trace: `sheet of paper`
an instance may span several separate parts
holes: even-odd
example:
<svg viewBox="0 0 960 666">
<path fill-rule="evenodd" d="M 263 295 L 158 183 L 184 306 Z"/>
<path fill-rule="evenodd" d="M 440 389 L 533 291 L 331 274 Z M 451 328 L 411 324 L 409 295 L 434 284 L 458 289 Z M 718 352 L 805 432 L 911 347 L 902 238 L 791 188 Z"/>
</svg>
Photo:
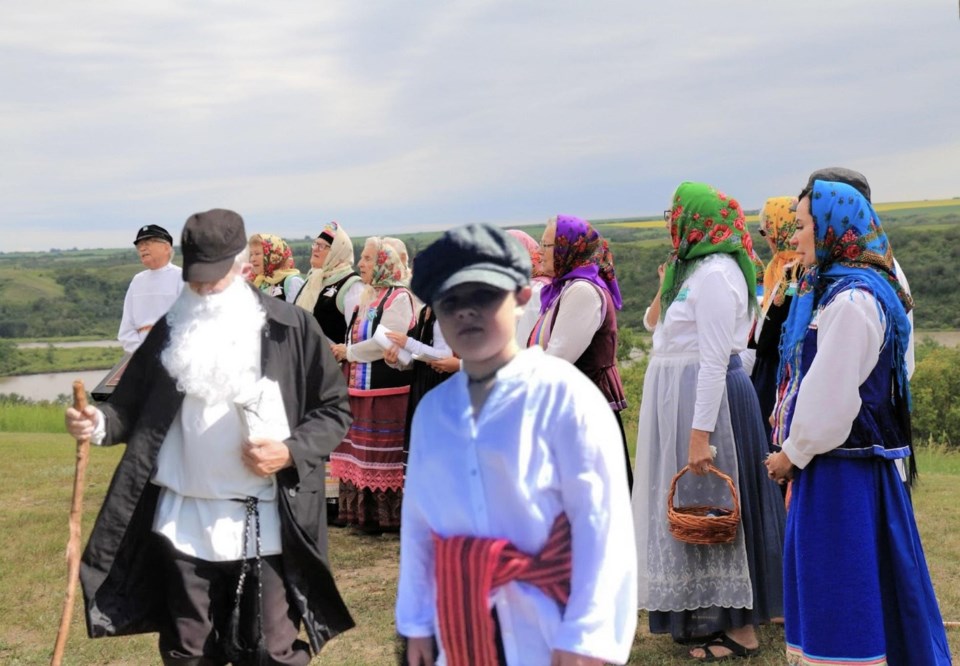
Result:
<svg viewBox="0 0 960 666">
<path fill-rule="evenodd" d="M 391 348 L 395 344 L 385 335 L 391 330 L 381 324 L 376 329 L 373 336 L 373 340 L 384 350 Z M 409 365 L 413 357 L 407 349 L 399 348 L 398 361 L 403 365 Z"/>
</svg>

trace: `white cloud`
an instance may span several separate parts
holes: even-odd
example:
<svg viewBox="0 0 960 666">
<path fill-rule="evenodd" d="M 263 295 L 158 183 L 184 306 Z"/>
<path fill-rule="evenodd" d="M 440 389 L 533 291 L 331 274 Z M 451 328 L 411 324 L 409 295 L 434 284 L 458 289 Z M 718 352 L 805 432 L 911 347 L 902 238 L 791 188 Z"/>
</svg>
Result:
<svg viewBox="0 0 960 666">
<path fill-rule="evenodd" d="M 560 210 L 589 216 L 646 213 L 660 209 L 680 179 L 713 181 L 753 207 L 770 195 L 797 190 L 810 170 L 828 164 L 862 165 L 878 190 L 900 198 L 952 196 L 960 153 L 956 138 L 958 49 L 955 8 L 930 0 L 908 4 L 859 0 L 767 3 L 760 0 L 560 3 L 514 1 L 439 2 L 122 3 L 77 4 L 59 0 L 20 5 L 0 25 L 0 85 L 6 91 L 0 103 L 0 229 L 7 240 L 0 250 L 48 248 L 65 228 L 84 229 L 83 243 L 124 246 L 130 229 L 150 221 L 177 228 L 191 212 L 216 206 L 234 206 L 251 222 L 292 237 L 308 233 L 321 221 L 337 217 L 349 228 L 395 231 L 476 220 L 537 222 Z M 8 233 L 27 224 L 32 234 Z"/>
</svg>

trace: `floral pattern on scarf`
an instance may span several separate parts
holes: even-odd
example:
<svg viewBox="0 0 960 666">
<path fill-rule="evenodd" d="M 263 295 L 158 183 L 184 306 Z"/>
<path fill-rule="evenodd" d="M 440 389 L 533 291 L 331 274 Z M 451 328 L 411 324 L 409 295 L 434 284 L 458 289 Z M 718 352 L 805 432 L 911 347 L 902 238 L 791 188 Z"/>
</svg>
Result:
<svg viewBox="0 0 960 666">
<path fill-rule="evenodd" d="M 366 242 L 376 244 L 375 263 L 371 279 L 370 286 L 376 289 L 381 289 L 393 286 L 404 286 L 405 266 L 400 255 L 395 248 L 385 242 L 382 237 L 373 237 Z"/>
<path fill-rule="evenodd" d="M 676 298 L 684 281 L 691 275 L 701 260 L 709 255 L 719 253 L 730 254 L 737 262 L 746 280 L 748 292 L 748 303 L 755 307 L 757 265 L 762 270 L 763 265 L 754 250 L 752 240 L 746 229 L 744 212 L 738 201 L 704 183 L 684 182 L 677 189 L 673 198 L 669 224 L 673 248 L 665 268 L 661 294 L 661 319 Z"/>
<path fill-rule="evenodd" d="M 531 278 L 536 278 L 544 276 L 542 265 L 543 257 L 543 253 L 539 245 L 536 240 L 524 231 L 517 229 L 509 229 L 505 231 L 519 241 L 527 251 L 530 256 L 532 267 L 532 271 Z"/>
<path fill-rule="evenodd" d="M 766 311 L 772 303 L 778 306 L 782 305 L 791 283 L 796 281 L 802 271 L 802 266 L 799 261 L 799 255 L 793 248 L 790 241 L 796 231 L 796 212 L 797 198 L 789 196 L 768 198 L 760 214 L 760 225 L 767 237 L 773 239 L 776 249 L 771 260 L 763 272 L 763 294 L 762 311 Z"/>
<path fill-rule="evenodd" d="M 607 241 L 586 221 L 573 216 L 558 215 L 556 219 L 556 232 L 553 251 L 554 275 L 552 282 L 544 286 L 541 292 L 541 313 L 545 313 L 559 296 L 565 283 L 575 279 L 586 280 L 610 293 L 614 306 L 618 311 L 622 306 L 622 299 L 615 273 L 612 254 Z"/>
<path fill-rule="evenodd" d="M 287 277 L 300 274 L 293 264 L 292 251 L 285 241 L 278 236 L 270 234 L 257 234 L 250 239 L 251 244 L 259 240 L 263 248 L 263 274 L 255 276 L 254 285 L 261 289 L 266 289 L 265 285 L 276 285 L 282 283 Z"/>
</svg>

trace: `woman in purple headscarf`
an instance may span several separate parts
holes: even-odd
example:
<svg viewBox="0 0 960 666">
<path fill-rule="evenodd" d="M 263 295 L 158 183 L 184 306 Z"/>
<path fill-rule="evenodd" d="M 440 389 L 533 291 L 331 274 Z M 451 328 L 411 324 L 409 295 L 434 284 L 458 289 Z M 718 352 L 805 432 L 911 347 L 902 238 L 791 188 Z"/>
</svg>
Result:
<svg viewBox="0 0 960 666">
<path fill-rule="evenodd" d="M 543 234 L 541 245 L 543 274 L 553 278 L 540 292 L 540 315 L 530 334 L 528 346 L 539 344 L 549 354 L 569 360 L 594 382 L 606 397 L 620 425 L 628 482 L 632 488 L 632 471 L 620 412 L 627 407 L 616 359 L 618 340 L 616 313 L 623 305 L 608 244 L 588 222 L 574 216 L 560 215 L 549 221 Z"/>
</svg>

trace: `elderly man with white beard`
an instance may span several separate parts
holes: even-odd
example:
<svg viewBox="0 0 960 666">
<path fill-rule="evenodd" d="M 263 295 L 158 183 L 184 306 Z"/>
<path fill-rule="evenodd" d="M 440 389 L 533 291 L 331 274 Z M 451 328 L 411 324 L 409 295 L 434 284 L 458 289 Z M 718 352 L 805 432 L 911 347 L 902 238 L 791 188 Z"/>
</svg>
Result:
<svg viewBox="0 0 960 666">
<path fill-rule="evenodd" d="M 81 568 L 88 632 L 91 638 L 159 631 L 159 648 L 163 664 L 306 664 L 330 637 L 354 626 L 326 564 L 324 461 L 346 434 L 350 421 L 346 386 L 316 321 L 305 311 L 252 290 L 242 276 L 248 269 L 246 232 L 240 215 L 217 208 L 188 218 L 182 233 L 183 280 L 189 285 L 136 351 L 109 401 L 81 412 L 68 408 L 65 421 L 71 435 L 102 445 L 127 444 L 84 553 Z M 311 645 L 297 640 L 302 622 Z"/>
</svg>

